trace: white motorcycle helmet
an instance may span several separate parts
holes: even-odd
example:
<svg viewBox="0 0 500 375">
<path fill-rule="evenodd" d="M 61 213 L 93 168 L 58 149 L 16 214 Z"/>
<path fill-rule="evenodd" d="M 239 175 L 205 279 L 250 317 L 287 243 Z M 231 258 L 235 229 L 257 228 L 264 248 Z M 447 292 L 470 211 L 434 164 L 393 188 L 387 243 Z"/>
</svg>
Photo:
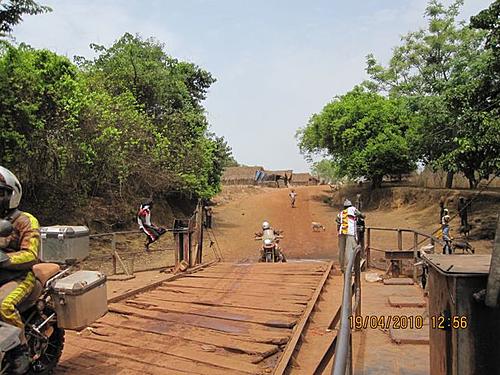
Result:
<svg viewBox="0 0 500 375">
<path fill-rule="evenodd" d="M 270 225 L 269 222 L 265 221 L 262 224 L 262 229 L 265 230 L 270 229 Z"/>
<path fill-rule="evenodd" d="M 5 212 L 12 209 L 16 209 L 19 205 L 21 200 L 22 194 L 22 187 L 19 181 L 15 175 L 9 170 L 1 166 L 0 167 L 0 189 L 6 193 L 0 194 L 0 213 Z"/>
</svg>

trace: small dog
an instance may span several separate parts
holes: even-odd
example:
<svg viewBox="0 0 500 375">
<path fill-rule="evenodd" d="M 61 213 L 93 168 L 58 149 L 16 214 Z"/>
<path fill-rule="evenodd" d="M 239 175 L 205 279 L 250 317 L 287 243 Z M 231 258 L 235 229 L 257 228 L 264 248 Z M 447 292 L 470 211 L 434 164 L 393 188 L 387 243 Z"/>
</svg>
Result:
<svg viewBox="0 0 500 375">
<path fill-rule="evenodd" d="M 463 253 L 467 252 L 473 254 L 475 253 L 475 249 L 471 246 L 469 242 L 465 240 L 453 240 L 452 245 L 455 253 L 457 249 L 461 249 Z"/>
<path fill-rule="evenodd" d="M 312 225 L 312 229 L 314 232 L 319 231 L 322 229 L 324 232 L 325 230 L 325 228 L 321 223 L 317 222 L 312 222 L 311 227 Z"/>
</svg>

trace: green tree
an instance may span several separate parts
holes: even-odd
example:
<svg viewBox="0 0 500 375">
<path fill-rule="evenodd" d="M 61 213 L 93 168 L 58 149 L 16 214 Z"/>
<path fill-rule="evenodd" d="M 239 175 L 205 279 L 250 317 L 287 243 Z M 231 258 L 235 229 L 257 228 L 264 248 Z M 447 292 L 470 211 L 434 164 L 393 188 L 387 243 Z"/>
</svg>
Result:
<svg viewBox="0 0 500 375">
<path fill-rule="evenodd" d="M 9 1 L 4 1 L 4 3 L 0 5 L 0 37 L 6 36 L 12 32 L 14 26 L 18 24 L 22 21 L 22 17 L 26 14 L 31 15 L 39 14 L 51 11 L 51 7 L 40 5 L 36 2 L 32 0 L 11 0 Z"/>
<path fill-rule="evenodd" d="M 0 164 L 11 167 L 19 173 L 24 183 L 25 196 L 29 200 L 35 200 L 39 197 L 51 197 L 55 199 L 45 199 L 40 205 L 53 205 L 60 208 L 66 204 L 76 203 L 81 193 L 86 193 L 78 187 L 78 162 L 81 158 L 80 141 L 82 132 L 79 126 L 79 116 L 82 109 L 85 87 L 79 76 L 77 68 L 66 58 L 45 50 L 35 50 L 28 46 L 21 44 L 18 48 L 4 43 L 0 56 L 0 150 Z M 74 193 L 74 198 L 64 201 L 64 195 Z"/>
<path fill-rule="evenodd" d="M 448 172 L 447 187 L 451 187 L 453 174 L 457 172 L 464 173 L 473 187 L 493 170 L 496 163 L 491 152 L 496 141 L 492 136 L 495 132 L 494 120 L 480 120 L 484 117 L 472 108 L 484 108 L 483 104 L 470 105 L 477 90 L 472 86 L 477 86 L 474 82 L 482 76 L 487 76 L 488 57 L 484 50 L 484 32 L 476 30 L 456 21 L 463 0 L 457 0 L 447 8 L 436 0 L 431 0 L 426 9 L 425 16 L 428 22 L 427 28 L 409 33 L 402 38 L 403 43 L 394 49 L 393 55 L 387 67 L 378 64 L 372 54 L 367 57 L 367 71 L 372 79 L 364 85 L 375 92 L 387 93 L 391 96 L 405 98 L 410 108 L 420 119 L 418 150 L 422 161 L 436 168 L 441 168 Z"/>
<path fill-rule="evenodd" d="M 113 96 L 118 95 L 131 94 L 148 117 L 153 125 L 154 141 L 150 151 L 153 159 L 149 166 L 155 170 L 154 178 L 156 186 L 163 186 L 163 191 L 169 189 L 193 192 L 201 196 L 209 196 L 218 190 L 219 179 L 212 175 L 213 169 L 212 157 L 217 158 L 217 148 L 212 142 L 208 133 L 208 123 L 201 103 L 205 98 L 209 87 L 215 80 L 208 72 L 191 63 L 180 61 L 166 54 L 164 45 L 153 39 L 145 39 L 127 33 L 109 48 L 93 45 L 98 55 L 93 61 L 77 60 L 93 86 L 98 86 Z"/>
<path fill-rule="evenodd" d="M 351 178 L 366 177 L 370 179 L 374 187 L 380 187 L 384 175 L 399 175 L 415 169 L 414 156 L 411 151 L 410 143 L 414 136 L 413 134 L 415 119 L 401 100 L 386 98 L 378 94 L 365 91 L 357 86 L 354 90 L 342 96 L 337 97 L 323 108 L 322 112 L 312 116 L 307 126 L 298 132 L 300 150 L 306 154 L 327 152 L 338 169 L 339 177 L 346 176 Z"/>
<path fill-rule="evenodd" d="M 323 159 L 320 161 L 314 163 L 311 169 L 312 174 L 316 175 L 321 179 L 330 183 L 336 182 L 340 178 L 342 174 L 337 164 L 331 160 L 327 159 Z"/>
</svg>

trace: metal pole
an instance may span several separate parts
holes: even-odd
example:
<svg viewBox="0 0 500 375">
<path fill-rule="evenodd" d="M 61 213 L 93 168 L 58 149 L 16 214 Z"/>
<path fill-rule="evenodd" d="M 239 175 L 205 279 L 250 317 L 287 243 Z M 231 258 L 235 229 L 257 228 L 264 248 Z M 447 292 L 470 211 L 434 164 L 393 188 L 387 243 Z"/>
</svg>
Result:
<svg viewBox="0 0 500 375">
<path fill-rule="evenodd" d="M 371 235 L 371 228 L 367 228 L 366 248 L 366 267 L 367 269 L 370 268 L 370 255 Z"/>
<path fill-rule="evenodd" d="M 497 216 L 497 227 L 494 247 L 491 260 L 485 302 L 487 306 L 492 307 L 497 307 L 499 303 L 500 285 L 500 221 Z"/>
<path fill-rule="evenodd" d="M 354 264 L 355 270 L 355 292 L 356 300 L 355 298 L 356 305 L 355 316 L 361 316 L 361 275 L 360 258 L 360 254 L 359 252 L 356 256 L 355 261 L 355 266 Z"/>
<path fill-rule="evenodd" d="M 418 233 L 414 232 L 414 242 L 413 246 L 414 254 L 414 262 L 417 263 L 418 261 Z M 416 284 L 417 280 L 417 268 L 414 264 L 413 269 L 413 280 Z"/>
<path fill-rule="evenodd" d="M 349 320 L 352 313 L 352 283 L 351 285 L 352 269 L 356 258 L 359 262 L 359 253 L 361 249 L 359 244 L 354 251 L 349 255 L 349 259 L 344 274 L 344 283 L 342 305 L 340 325 L 339 331 L 337 335 L 338 339 L 338 343 L 332 369 L 332 375 L 345 375 L 347 368 L 347 362 L 348 358 L 351 359 L 349 366 L 352 366 L 352 357 L 349 357 L 350 346 L 351 333 L 350 322 Z M 359 271 L 359 263 L 355 270 L 355 271 Z"/>
</svg>

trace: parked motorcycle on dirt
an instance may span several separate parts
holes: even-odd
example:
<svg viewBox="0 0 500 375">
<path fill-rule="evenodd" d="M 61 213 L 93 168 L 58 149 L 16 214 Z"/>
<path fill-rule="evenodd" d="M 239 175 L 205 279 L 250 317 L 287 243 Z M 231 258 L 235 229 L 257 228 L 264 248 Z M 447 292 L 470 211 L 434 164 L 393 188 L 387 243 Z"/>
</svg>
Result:
<svg viewBox="0 0 500 375">
<path fill-rule="evenodd" d="M 75 271 L 75 267 L 70 264 L 61 266 L 55 263 L 38 263 L 32 267 L 36 280 L 34 288 L 30 295 L 17 306 L 24 324 L 24 334 L 27 341 L 30 363 L 29 368 L 25 374 L 35 374 L 46 375 L 51 374 L 57 365 L 64 347 L 65 329 L 81 329 L 89 325 L 107 311 L 105 284 L 105 276 L 93 271 Z M 0 320 L 0 375 L 7 375 L 12 373 L 14 367 L 13 362 L 16 353 L 20 348 L 20 339 L 21 329 L 6 323 Z M 88 280 L 99 278 L 99 282 L 92 286 L 95 295 L 96 286 L 103 288 L 98 300 L 94 297 L 94 305 L 99 305 L 98 310 L 92 307 L 93 312 L 89 315 L 86 310 L 83 314 L 79 304 L 86 297 Z M 7 237 L 12 230 L 12 224 L 5 220 L 0 220 L 0 237 Z M 5 252 L 0 250 L 0 273 L 3 263 L 10 259 Z M 64 243 L 64 236 L 59 236 L 58 242 Z M 73 318 L 78 310 L 78 319 Z"/>
</svg>

